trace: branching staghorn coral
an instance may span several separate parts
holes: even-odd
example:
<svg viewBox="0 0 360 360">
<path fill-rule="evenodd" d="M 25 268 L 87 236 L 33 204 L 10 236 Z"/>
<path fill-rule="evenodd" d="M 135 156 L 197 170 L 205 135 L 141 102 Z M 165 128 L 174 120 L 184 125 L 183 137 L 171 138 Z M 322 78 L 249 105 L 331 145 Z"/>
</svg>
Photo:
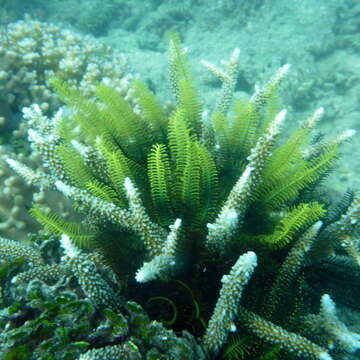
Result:
<svg viewBox="0 0 360 360">
<path fill-rule="evenodd" d="M 63 276 L 70 276 L 72 273 L 77 279 L 82 289 L 89 299 L 97 306 L 104 304 L 109 307 L 116 308 L 116 300 L 114 294 L 110 288 L 97 272 L 95 267 L 95 263 L 102 263 L 102 257 L 95 253 L 87 254 L 82 252 L 73 245 L 68 237 L 64 235 L 60 241 L 65 253 L 60 263 L 47 264 L 39 248 L 32 245 L 28 245 L 20 242 L 3 238 L 0 238 L 1 251 L 0 252 L 0 263 L 10 263 L 21 258 L 27 265 L 27 269 L 13 277 L 11 281 L 13 284 L 18 283 L 27 283 L 34 279 L 39 279 L 48 283 L 53 283 L 59 280 Z M 111 269 L 107 270 L 111 273 Z"/>
<path fill-rule="evenodd" d="M 24 258 L 30 265 L 35 266 L 43 265 L 43 260 L 41 257 L 39 250 L 32 246 L 28 245 L 12 240 L 0 237 L 0 259 L 3 261 L 9 261 L 21 258 Z"/>
<path fill-rule="evenodd" d="M 98 273 L 95 265 L 91 258 L 82 252 L 73 245 L 69 237 L 64 234 L 61 239 L 61 244 L 65 252 L 65 258 L 61 260 L 64 261 L 74 274 L 86 296 L 97 306 L 102 306 L 111 308 L 115 310 L 119 308 L 115 294 L 109 285 Z"/>
<path fill-rule="evenodd" d="M 203 116 L 202 105 L 178 36 L 172 35 L 170 42 L 170 80 L 176 103 L 171 113 L 162 107 L 146 85 L 137 80 L 131 85 L 136 107 L 110 87 L 100 84 L 96 90 L 97 103 L 89 100 L 88 96 L 59 80 L 53 80 L 53 86 L 71 111 L 49 118 L 44 116 L 39 107 L 33 106 L 24 111 L 31 125 L 28 136 L 33 146 L 42 156 L 47 172 L 37 173 L 9 158 L 8 164 L 28 181 L 48 189 L 57 190 L 73 201 L 76 209 L 83 216 L 86 229 L 80 224 L 67 222 L 54 213 L 47 213 L 37 206 L 31 212 L 49 232 L 59 235 L 78 250 L 72 253 L 67 262 L 74 262 L 76 275 L 88 295 L 92 275 L 86 280 L 86 260 L 81 256 L 82 249 L 102 251 L 114 262 L 127 262 L 129 268 L 119 276 L 136 278 L 128 284 L 141 294 L 143 283 L 157 280 L 166 281 L 178 278 L 205 303 L 204 312 L 209 321 L 202 343 L 210 358 L 217 355 L 226 341 L 229 331 L 235 330 L 247 332 L 271 344 L 277 344 L 284 353 L 294 353 L 298 358 L 330 359 L 335 350 L 297 333 L 303 316 L 297 309 L 297 301 L 302 301 L 295 296 L 304 290 L 301 284 L 301 270 L 323 256 L 318 246 L 326 236 L 331 251 L 335 252 L 343 239 L 356 235 L 359 212 L 352 207 L 339 219 L 323 222 L 328 205 L 317 198 L 314 190 L 331 170 L 338 155 L 340 145 L 351 133 L 334 140 L 310 145 L 312 130 L 324 109 L 316 110 L 289 138 L 281 139 L 281 126 L 287 112 L 278 105 L 277 89 L 290 67 L 285 65 L 247 101 L 236 100 L 233 107 L 229 107 L 233 94 L 239 54 L 236 50 L 223 70 L 205 63 L 223 82 L 222 94 L 208 122 Z M 220 277 L 224 282 L 212 316 L 210 311 L 217 297 L 211 286 L 220 283 Z M 257 358 L 266 352 L 265 345 L 255 348 Z M 104 357 L 114 351 L 122 351 L 122 347 L 103 350 Z M 161 297 L 172 304 L 171 293 Z M 179 320 L 177 326 L 181 329 L 187 326 Z M 127 251 L 134 261 L 128 262 Z M 281 305 L 282 312 L 273 316 Z M 90 350 L 89 358 L 98 352 Z M 96 290 L 93 297 L 101 293 Z"/>
<path fill-rule="evenodd" d="M 321 298 L 320 311 L 318 315 L 310 315 L 305 318 L 304 323 L 304 333 L 311 337 L 321 342 L 326 346 L 334 350 L 343 356 L 347 356 L 357 351 L 360 347 L 360 334 L 350 331 L 347 327 L 338 317 L 336 310 L 336 305 L 328 294 L 324 294 Z"/>
<path fill-rule="evenodd" d="M 217 353 L 225 341 L 227 334 L 226 330 L 231 331 L 235 331 L 236 327 L 233 321 L 236 318 L 237 314 L 238 305 L 242 292 L 250 278 L 257 264 L 257 259 L 255 253 L 249 252 L 240 256 L 228 275 L 224 275 L 221 281 L 223 285 L 220 291 L 219 298 L 203 339 L 204 346 L 213 352 Z"/>
<path fill-rule="evenodd" d="M 283 328 L 272 323 L 245 309 L 240 309 L 239 313 L 239 318 L 245 328 L 246 327 L 260 338 L 274 344 L 279 344 L 281 348 L 285 349 L 291 353 L 296 353 L 297 355 L 306 359 L 331 360 L 332 358 L 325 349 L 305 338 L 297 334 L 288 332 Z"/>
</svg>

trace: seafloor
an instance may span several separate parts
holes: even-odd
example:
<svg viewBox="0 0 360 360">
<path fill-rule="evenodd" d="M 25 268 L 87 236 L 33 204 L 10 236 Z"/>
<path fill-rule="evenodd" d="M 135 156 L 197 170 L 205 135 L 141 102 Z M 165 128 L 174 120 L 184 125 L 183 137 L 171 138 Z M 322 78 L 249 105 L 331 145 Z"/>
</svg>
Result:
<svg viewBox="0 0 360 360">
<path fill-rule="evenodd" d="M 251 94 L 255 85 L 263 83 L 281 64 L 288 63 L 292 64 L 291 73 L 283 87 L 285 104 L 292 114 L 290 122 L 296 123 L 319 106 L 325 107 L 325 115 L 319 125 L 322 131 L 334 137 L 348 127 L 359 131 L 360 125 L 359 77 L 360 71 L 360 3 L 356 0 L 339 1 L 335 0 L 259 0 L 249 1 L 227 0 L 186 0 L 182 1 L 164 0 L 131 1 L 127 0 L 78 0 L 35 0 L 31 1 L 17 0 L 5 0 L 0 11 L 0 20 L 3 25 L 24 17 L 24 13 L 30 14 L 34 19 L 61 24 L 65 27 L 99 38 L 125 54 L 133 71 L 138 73 L 149 82 L 157 93 L 166 98 L 168 89 L 166 66 L 166 31 L 175 30 L 180 33 L 189 52 L 191 61 L 200 84 L 202 96 L 206 104 L 211 104 L 215 92 L 220 85 L 204 75 L 204 70 L 199 63 L 200 58 L 216 63 L 227 58 L 235 46 L 241 49 L 240 75 L 236 91 Z M 360 139 L 357 135 L 343 150 L 343 155 L 334 175 L 330 177 L 331 187 L 339 191 L 347 187 L 360 188 L 360 178 L 358 174 L 360 167 L 360 157 L 356 153 Z"/>
</svg>

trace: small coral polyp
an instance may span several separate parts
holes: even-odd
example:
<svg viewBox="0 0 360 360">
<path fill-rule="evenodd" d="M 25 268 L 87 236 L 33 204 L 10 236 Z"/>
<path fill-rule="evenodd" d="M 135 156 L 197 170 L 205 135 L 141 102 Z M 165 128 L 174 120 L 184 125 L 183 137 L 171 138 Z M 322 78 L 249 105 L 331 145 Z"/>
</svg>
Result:
<svg viewBox="0 0 360 360">
<path fill-rule="evenodd" d="M 82 222 L 67 222 L 55 213 L 35 207 L 30 211 L 49 233 L 59 236 L 66 255 L 61 258 L 62 265 L 76 278 L 84 296 L 101 312 L 106 308 L 117 313 L 125 308 L 124 302 L 116 301 L 116 291 L 98 272 L 92 256 L 101 253 L 100 261 L 113 266 L 114 278 L 127 279 L 127 291 L 142 300 L 151 297 L 151 284 L 179 281 L 192 297 L 193 304 L 200 304 L 193 319 L 200 321 L 204 328 L 197 340 L 209 359 L 217 357 L 226 346 L 229 333 L 236 331 L 255 359 L 263 358 L 276 348 L 285 359 L 289 353 L 304 359 L 344 359 L 359 348 L 358 335 L 352 332 L 335 315 L 335 305 L 329 295 L 318 296 L 310 292 L 304 269 L 347 252 L 349 261 L 358 266 L 358 254 L 355 236 L 360 216 L 360 199 L 352 194 L 346 196 L 340 207 L 331 205 L 316 192 L 325 176 L 332 170 L 341 144 L 355 133 L 349 130 L 335 139 L 318 142 L 312 139 L 312 132 L 324 109 L 317 110 L 285 139 L 280 136 L 288 112 L 280 107 L 277 90 L 290 68 L 288 64 L 281 67 L 271 79 L 248 100 L 233 100 L 240 52 L 236 49 L 222 69 L 203 61 L 205 66 L 222 81 L 222 92 L 210 116 L 206 118 L 184 51 L 177 36 L 172 34 L 170 42 L 170 81 L 175 103 L 171 111 L 161 105 L 146 85 L 137 79 L 130 87 L 135 104 L 129 102 L 110 86 L 99 84 L 95 91 L 96 102 L 82 91 L 59 79 L 51 81 L 59 97 L 71 111 L 46 118 L 38 106 L 32 106 L 24 112 L 30 125 L 29 138 L 33 149 L 41 155 L 45 172 L 37 172 L 10 158 L 7 163 L 31 184 L 60 192 L 74 202 L 75 208 L 82 216 Z M 79 359 L 115 358 L 136 350 L 144 356 L 146 352 L 125 336 L 102 348 L 89 348 Z M 171 304 L 177 313 L 182 309 L 169 285 L 168 292 L 157 298 Z M 171 324 L 178 329 L 191 331 L 195 327 L 175 316 Z M 179 359 L 174 353 L 157 355 L 157 359 Z M 195 345 L 185 359 L 199 359 Z M 17 251 L 27 257 L 30 251 L 19 246 Z M 130 264 L 124 271 L 115 266 L 120 263 Z M 4 240 L 8 247 L 9 253 L 17 246 Z M 32 272 L 37 276 L 36 265 L 29 265 Z M 308 307 L 307 298 L 311 298 L 313 306 Z M 141 292 L 147 281 L 146 292 Z"/>
</svg>

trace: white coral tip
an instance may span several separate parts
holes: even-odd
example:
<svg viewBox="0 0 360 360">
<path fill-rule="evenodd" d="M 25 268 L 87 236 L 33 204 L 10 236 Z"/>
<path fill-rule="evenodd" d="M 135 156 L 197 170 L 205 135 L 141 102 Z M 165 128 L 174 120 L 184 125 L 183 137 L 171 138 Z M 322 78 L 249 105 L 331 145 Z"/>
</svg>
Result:
<svg viewBox="0 0 360 360">
<path fill-rule="evenodd" d="M 284 65 L 280 68 L 280 72 L 282 76 L 286 75 L 287 73 L 290 69 L 291 65 L 290 64 L 286 64 Z"/>
<path fill-rule="evenodd" d="M 282 124 L 285 119 L 287 112 L 287 111 L 285 108 L 278 113 L 273 121 L 270 126 L 269 131 L 272 137 L 278 134 L 280 130 L 280 128 Z"/>
<path fill-rule="evenodd" d="M 354 129 L 349 129 L 345 131 L 344 130 L 343 136 L 344 138 L 348 139 L 354 136 L 355 135 L 357 131 Z"/>
<path fill-rule="evenodd" d="M 6 159 L 6 163 L 12 168 L 16 168 L 18 164 L 19 163 L 15 160 L 10 158 L 8 159 Z"/>
<path fill-rule="evenodd" d="M 287 112 L 287 110 L 286 109 L 282 109 L 277 115 L 275 118 L 275 123 L 277 123 L 281 124 L 284 120 L 286 116 Z"/>
<path fill-rule="evenodd" d="M 334 315 L 336 314 L 336 307 L 335 303 L 328 294 L 323 294 L 321 298 L 321 302 L 324 309 L 327 313 Z"/>
<path fill-rule="evenodd" d="M 332 360 L 333 358 L 326 352 L 321 352 L 319 355 L 319 360 Z"/>
<path fill-rule="evenodd" d="M 177 218 L 175 221 L 174 226 L 173 224 L 174 229 L 179 229 L 181 225 L 181 221 L 182 222 L 180 218 Z"/>
<path fill-rule="evenodd" d="M 144 272 L 140 270 L 136 272 L 136 274 L 135 278 L 137 282 L 142 283 L 146 282 L 146 278 Z"/>
<path fill-rule="evenodd" d="M 256 253 L 252 251 L 248 251 L 248 252 L 242 255 L 241 258 L 244 264 L 248 264 L 254 266 L 258 265 L 257 264 L 257 257 Z"/>
<path fill-rule="evenodd" d="M 126 191 L 129 196 L 133 196 L 135 193 L 135 189 L 133 184 L 130 178 L 128 177 L 126 177 L 124 182 L 124 186 Z"/>
<path fill-rule="evenodd" d="M 324 112 L 324 108 L 322 107 L 318 108 L 315 112 L 315 115 L 320 117 L 321 116 L 322 116 Z"/>
<path fill-rule="evenodd" d="M 240 54 L 240 50 L 239 48 L 235 48 L 232 53 L 231 55 L 231 59 L 230 61 L 234 63 L 235 62 L 237 62 Z"/>
<path fill-rule="evenodd" d="M 55 182 L 55 187 L 62 193 L 66 196 L 68 196 L 70 191 L 70 186 L 59 180 Z"/>
<path fill-rule="evenodd" d="M 61 236 L 60 243 L 64 250 L 66 255 L 71 258 L 77 256 L 79 252 L 78 250 L 73 244 L 69 236 L 68 236 L 64 234 Z"/>
</svg>

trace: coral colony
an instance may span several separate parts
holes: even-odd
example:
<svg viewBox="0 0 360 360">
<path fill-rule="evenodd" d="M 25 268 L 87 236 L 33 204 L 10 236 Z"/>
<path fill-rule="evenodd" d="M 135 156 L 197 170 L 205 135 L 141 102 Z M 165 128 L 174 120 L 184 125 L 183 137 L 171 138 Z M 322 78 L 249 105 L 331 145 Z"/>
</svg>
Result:
<svg viewBox="0 0 360 360">
<path fill-rule="evenodd" d="M 170 38 L 170 82 L 175 104 L 164 107 L 141 80 L 134 80 L 130 85 L 131 102 L 110 84 L 97 83 L 91 96 L 62 78 L 51 79 L 51 86 L 66 107 L 52 116 L 45 116 L 43 106 L 33 105 L 24 109 L 32 152 L 41 157 L 42 167 L 35 170 L 14 158 L 7 158 L 7 164 L 30 184 L 50 193 L 59 193 L 71 201 L 77 214 L 71 223 L 55 211 L 35 204 L 30 212 L 45 229 L 27 243 L 1 238 L 0 254 L 3 270 L 0 352 L 7 358 L 51 359 L 243 359 L 348 359 L 360 346 L 360 335 L 353 332 L 339 318 L 334 300 L 341 299 L 335 294 L 319 293 L 313 290 L 309 275 L 315 266 L 333 270 L 341 263 L 349 269 L 356 269 L 360 262 L 356 234 L 360 217 L 360 198 L 349 191 L 338 204 L 332 204 L 320 190 L 325 176 L 333 169 L 341 144 L 353 136 L 354 130 L 346 131 L 330 141 L 311 136 L 324 110 L 318 109 L 285 139 L 281 135 L 284 122 L 289 121 L 287 111 L 280 107 L 277 91 L 290 66 L 283 65 L 264 87 L 258 88 L 250 99 L 233 101 L 240 55 L 237 48 L 221 69 L 203 60 L 203 65 L 221 81 L 223 87 L 211 114 L 204 111 L 182 45 L 174 33 Z"/>
</svg>

